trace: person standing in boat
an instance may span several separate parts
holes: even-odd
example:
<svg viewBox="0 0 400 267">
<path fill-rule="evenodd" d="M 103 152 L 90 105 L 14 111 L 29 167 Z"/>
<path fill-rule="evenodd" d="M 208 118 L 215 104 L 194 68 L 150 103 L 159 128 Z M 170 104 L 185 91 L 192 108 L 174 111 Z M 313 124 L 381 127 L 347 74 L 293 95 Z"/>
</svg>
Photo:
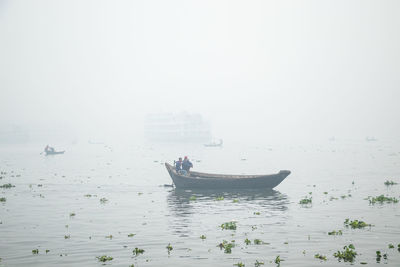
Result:
<svg viewBox="0 0 400 267">
<path fill-rule="evenodd" d="M 193 167 L 193 165 L 189 160 L 187 156 L 185 156 L 183 162 L 182 161 L 182 166 L 183 170 L 184 170 L 189 173 L 191 167 L 192 169 Z"/>
<path fill-rule="evenodd" d="M 180 157 L 178 161 L 175 161 L 175 170 L 178 172 L 182 170 L 182 158 Z"/>
</svg>

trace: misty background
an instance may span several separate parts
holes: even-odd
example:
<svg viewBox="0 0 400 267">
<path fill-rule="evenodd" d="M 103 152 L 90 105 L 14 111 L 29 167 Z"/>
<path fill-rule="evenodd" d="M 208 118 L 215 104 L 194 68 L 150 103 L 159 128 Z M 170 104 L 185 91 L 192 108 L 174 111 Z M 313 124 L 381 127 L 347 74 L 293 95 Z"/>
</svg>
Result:
<svg viewBox="0 0 400 267">
<path fill-rule="evenodd" d="M 147 113 L 184 112 L 201 114 L 211 124 L 213 136 L 229 141 L 276 142 L 327 140 L 332 137 L 364 140 L 368 135 L 383 140 L 399 140 L 400 132 L 399 114 L 400 84 L 400 1 L 395 1 L 150 1 L 14 1 L 0 0 L 0 131 L 16 126 L 28 131 L 31 142 L 104 140 L 140 140 L 143 136 L 144 119 Z"/>
</svg>

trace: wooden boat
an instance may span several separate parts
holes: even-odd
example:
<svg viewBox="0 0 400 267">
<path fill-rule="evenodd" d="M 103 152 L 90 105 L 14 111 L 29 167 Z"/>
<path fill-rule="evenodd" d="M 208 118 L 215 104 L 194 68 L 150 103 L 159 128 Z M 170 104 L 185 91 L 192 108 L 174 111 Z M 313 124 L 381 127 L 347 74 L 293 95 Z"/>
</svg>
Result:
<svg viewBox="0 0 400 267">
<path fill-rule="evenodd" d="M 47 157 L 47 155 L 51 155 L 64 154 L 65 151 L 45 151 L 46 155 Z"/>
<path fill-rule="evenodd" d="M 250 188 L 258 189 L 263 188 L 273 188 L 280 184 L 291 172 L 287 170 L 282 170 L 275 174 L 265 175 L 234 175 L 214 174 L 195 172 L 191 171 L 188 175 L 184 175 L 177 173 L 174 167 L 168 163 L 164 163 L 174 183 L 177 188 L 200 189 L 209 189 Z"/>
</svg>

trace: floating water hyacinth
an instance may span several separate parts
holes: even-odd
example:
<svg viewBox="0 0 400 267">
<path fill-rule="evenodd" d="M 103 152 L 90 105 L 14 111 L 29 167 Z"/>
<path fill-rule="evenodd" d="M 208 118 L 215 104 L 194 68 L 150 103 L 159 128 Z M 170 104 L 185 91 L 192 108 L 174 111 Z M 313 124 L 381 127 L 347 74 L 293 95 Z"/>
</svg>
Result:
<svg viewBox="0 0 400 267">
<path fill-rule="evenodd" d="M 299 201 L 299 204 L 305 205 L 313 203 L 312 202 L 312 197 L 308 198 L 306 197 L 302 199 Z"/>
<path fill-rule="evenodd" d="M 370 198 L 372 197 L 367 198 L 369 199 L 369 203 L 371 204 L 380 203 L 378 204 L 389 203 L 398 203 L 399 200 L 394 197 L 387 197 L 383 195 L 379 195 L 381 196 L 374 197 Z"/>
<path fill-rule="evenodd" d="M 97 256 L 96 258 L 101 262 L 104 262 L 113 260 L 113 257 L 105 255 L 101 256 Z"/>
<path fill-rule="evenodd" d="M 328 235 L 342 235 L 342 233 L 343 235 L 342 230 L 337 230 L 339 231 L 332 230 L 334 231 L 328 232 Z"/>
<path fill-rule="evenodd" d="M 168 253 L 169 254 L 171 253 L 169 252 L 173 250 L 173 248 L 170 243 L 166 246 Z"/>
<path fill-rule="evenodd" d="M 191 201 L 195 201 L 196 200 L 196 196 L 192 195 L 189 199 Z"/>
<path fill-rule="evenodd" d="M 245 267 L 245 264 L 241 262 L 239 262 L 235 264 L 232 265 L 240 267 Z"/>
<path fill-rule="evenodd" d="M 146 250 L 140 249 L 136 247 L 133 251 L 133 254 L 137 256 L 140 254 L 143 254 L 145 251 Z"/>
<path fill-rule="evenodd" d="M 388 181 L 386 181 L 383 183 L 387 186 L 394 185 L 398 184 L 396 182 L 387 180 Z"/>
<path fill-rule="evenodd" d="M 359 220 L 357 220 L 351 221 L 347 218 L 344 223 L 346 227 L 351 227 L 353 229 L 360 229 L 364 228 L 368 226 L 373 226 L 370 224 L 368 224 L 363 221 Z"/>
<path fill-rule="evenodd" d="M 341 251 L 338 251 L 332 255 L 337 258 L 338 258 L 338 262 L 342 260 L 346 262 L 353 262 L 356 257 L 357 253 L 355 250 L 355 249 L 354 245 L 350 244 L 349 246 L 344 246 L 343 249 L 345 250 Z"/>
<path fill-rule="evenodd" d="M 220 249 L 224 249 L 224 253 L 230 254 L 232 252 L 232 248 L 235 247 L 235 241 L 233 240 L 230 242 L 229 242 L 225 240 L 223 240 L 223 242 L 218 245 L 217 245 Z"/>
<path fill-rule="evenodd" d="M 225 230 L 236 230 L 237 226 L 236 227 L 236 222 L 231 221 L 233 222 L 228 222 L 221 224 L 221 226 L 220 227 Z"/>
<path fill-rule="evenodd" d="M 6 202 L 6 198 L 5 197 L 1 197 L 0 200 L 0 202 Z"/>
<path fill-rule="evenodd" d="M 326 261 L 327 260 L 326 256 L 318 254 L 316 254 L 315 253 L 314 258 Z"/>
<path fill-rule="evenodd" d="M 205 235 L 201 235 L 200 238 L 201 239 L 203 240 L 207 238 L 206 237 Z"/>
<path fill-rule="evenodd" d="M 222 196 L 220 196 L 215 198 L 217 199 L 215 200 L 219 201 L 224 200 L 224 197 Z"/>
<path fill-rule="evenodd" d="M 279 254 L 275 259 L 275 261 L 274 262 L 279 265 L 281 261 Z"/>
<path fill-rule="evenodd" d="M 247 237 L 244 242 L 245 242 L 246 245 L 250 245 L 251 243 L 251 239 L 250 241 Z"/>
<path fill-rule="evenodd" d="M 15 186 L 9 183 L 8 184 L 4 184 L 1 186 L 0 187 L 1 188 L 9 189 L 10 188 L 15 187 Z"/>
<path fill-rule="evenodd" d="M 131 233 L 127 235 L 129 236 L 127 237 L 132 237 L 136 235 L 132 233 Z"/>
<path fill-rule="evenodd" d="M 38 254 L 39 252 L 39 250 L 37 249 L 33 249 L 32 252 L 32 254 Z"/>
<path fill-rule="evenodd" d="M 260 267 L 258 266 L 264 265 L 264 262 L 256 260 L 255 265 L 254 263 L 255 267 Z"/>
<path fill-rule="evenodd" d="M 104 198 L 101 198 L 100 201 L 100 203 L 104 204 L 104 203 L 108 202 L 108 199 Z"/>
</svg>

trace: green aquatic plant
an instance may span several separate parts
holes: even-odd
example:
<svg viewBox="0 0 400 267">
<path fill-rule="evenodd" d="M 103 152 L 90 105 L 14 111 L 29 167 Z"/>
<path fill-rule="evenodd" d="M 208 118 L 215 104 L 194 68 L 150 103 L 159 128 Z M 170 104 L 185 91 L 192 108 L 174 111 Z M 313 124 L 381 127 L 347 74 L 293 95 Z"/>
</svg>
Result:
<svg viewBox="0 0 400 267">
<path fill-rule="evenodd" d="M 280 265 L 281 260 L 279 254 L 275 259 L 275 261 L 274 262 L 279 265 Z"/>
<path fill-rule="evenodd" d="M 206 236 L 205 235 L 202 235 L 201 234 L 200 239 L 205 240 L 206 238 Z"/>
<path fill-rule="evenodd" d="M 390 249 L 394 248 L 394 245 L 393 244 L 389 244 L 388 247 Z"/>
<path fill-rule="evenodd" d="M 112 239 L 113 237 L 111 234 L 107 236 L 104 237 L 107 238 Z"/>
<path fill-rule="evenodd" d="M 224 230 L 236 230 L 237 226 L 236 227 L 236 222 L 230 221 L 232 222 L 228 222 L 221 224 L 220 228 L 221 227 Z"/>
<path fill-rule="evenodd" d="M 260 215 L 262 213 L 258 212 L 255 212 L 252 214 L 256 215 Z"/>
<path fill-rule="evenodd" d="M 247 237 L 244 242 L 245 242 L 246 245 L 250 245 L 251 243 L 251 239 L 250 241 Z"/>
<path fill-rule="evenodd" d="M 66 235 L 65 234 L 64 239 L 70 239 L 70 235 Z"/>
<path fill-rule="evenodd" d="M 260 239 L 254 239 L 254 241 L 253 241 L 255 245 L 260 245 L 265 243 Z"/>
<path fill-rule="evenodd" d="M 234 203 L 238 203 L 240 201 L 237 199 L 233 199 L 232 203 L 233 202 Z"/>
<path fill-rule="evenodd" d="M 332 196 L 332 198 L 331 196 L 329 200 L 331 201 L 334 200 L 338 200 L 338 198 Z"/>
<path fill-rule="evenodd" d="M 225 240 L 223 240 L 223 242 L 218 245 L 217 245 L 220 249 L 224 249 L 224 253 L 230 254 L 232 252 L 232 248 L 235 247 L 235 241 L 233 240 L 230 242 L 229 242 Z"/>
<path fill-rule="evenodd" d="M 73 217 L 77 214 L 73 213 L 70 213 L 69 216 L 71 217 Z"/>
<path fill-rule="evenodd" d="M 39 254 L 39 250 L 37 249 L 33 249 L 32 252 L 32 254 Z"/>
<path fill-rule="evenodd" d="M 104 204 L 104 203 L 108 202 L 108 199 L 104 198 L 101 198 L 100 201 L 100 203 Z"/>
<path fill-rule="evenodd" d="M 105 255 L 101 256 L 99 256 L 95 257 L 99 260 L 97 261 L 104 262 L 113 260 L 113 257 Z"/>
<path fill-rule="evenodd" d="M 133 237 L 137 234 L 130 233 L 129 235 L 128 233 L 128 237 Z"/>
<path fill-rule="evenodd" d="M 6 198 L 5 197 L 1 197 L 0 200 L 0 202 L 6 202 Z"/>
<path fill-rule="evenodd" d="M 196 200 L 196 196 L 194 195 L 193 195 L 188 199 L 191 201 L 195 201 Z"/>
<path fill-rule="evenodd" d="M 10 188 L 15 187 L 15 186 L 9 183 L 8 184 L 4 184 L 1 186 L 0 187 L 1 188 L 9 189 Z"/>
<path fill-rule="evenodd" d="M 376 251 L 376 262 L 380 262 L 380 261 L 382 257 L 381 252 L 380 251 Z"/>
<path fill-rule="evenodd" d="M 235 264 L 232 265 L 240 267 L 245 267 L 245 264 L 241 262 L 239 262 Z"/>
<path fill-rule="evenodd" d="M 299 204 L 304 205 L 311 204 L 312 202 L 312 197 L 308 198 L 306 197 L 302 199 L 299 201 Z"/>
<path fill-rule="evenodd" d="M 220 196 L 215 198 L 217 199 L 215 200 L 219 201 L 224 200 L 224 196 Z"/>
<path fill-rule="evenodd" d="M 342 230 L 337 230 L 339 231 L 332 230 L 334 231 L 328 232 L 328 235 L 342 235 L 342 233 L 343 235 Z"/>
<path fill-rule="evenodd" d="M 84 197 L 88 197 L 88 198 L 93 196 L 91 194 L 87 194 L 85 195 L 84 196 Z"/>
<path fill-rule="evenodd" d="M 349 246 L 344 246 L 343 249 L 345 250 L 341 251 L 338 251 L 332 255 L 336 258 L 338 258 L 338 262 L 342 260 L 346 262 L 353 262 L 357 254 L 357 253 L 355 250 L 355 249 L 354 245 L 350 244 Z"/>
<path fill-rule="evenodd" d="M 387 197 L 383 195 L 379 195 L 381 196 L 374 197 L 370 198 L 372 197 L 367 198 L 369 199 L 369 203 L 371 204 L 380 203 L 378 204 L 389 203 L 398 203 L 399 200 L 397 198 L 393 197 Z"/>
<path fill-rule="evenodd" d="M 173 248 L 170 243 L 166 246 L 168 253 L 169 254 L 171 253 L 169 252 L 173 250 Z"/>
<path fill-rule="evenodd" d="M 328 192 L 323 192 L 323 194 L 328 194 Z"/>
<path fill-rule="evenodd" d="M 140 254 L 142 254 L 146 251 L 145 250 L 137 248 L 136 246 L 134 250 L 133 249 L 133 254 L 137 256 Z"/>
<path fill-rule="evenodd" d="M 326 256 L 318 254 L 316 254 L 315 253 L 314 258 L 326 261 L 327 260 Z"/>
<path fill-rule="evenodd" d="M 46 252 L 46 254 L 50 252 L 49 248 L 48 250 L 47 248 L 45 252 Z"/>
<path fill-rule="evenodd" d="M 254 263 L 255 267 L 260 267 L 258 266 L 264 265 L 264 262 L 256 260 L 255 265 Z"/>
<path fill-rule="evenodd" d="M 363 221 L 359 220 L 361 221 L 357 220 L 351 221 L 347 218 L 344 223 L 346 227 L 351 227 L 353 229 L 360 229 L 364 228 L 368 226 L 373 226 L 370 224 L 368 224 Z"/>
<path fill-rule="evenodd" d="M 394 185 L 398 184 L 396 182 L 387 180 L 383 183 L 387 186 Z"/>
</svg>

